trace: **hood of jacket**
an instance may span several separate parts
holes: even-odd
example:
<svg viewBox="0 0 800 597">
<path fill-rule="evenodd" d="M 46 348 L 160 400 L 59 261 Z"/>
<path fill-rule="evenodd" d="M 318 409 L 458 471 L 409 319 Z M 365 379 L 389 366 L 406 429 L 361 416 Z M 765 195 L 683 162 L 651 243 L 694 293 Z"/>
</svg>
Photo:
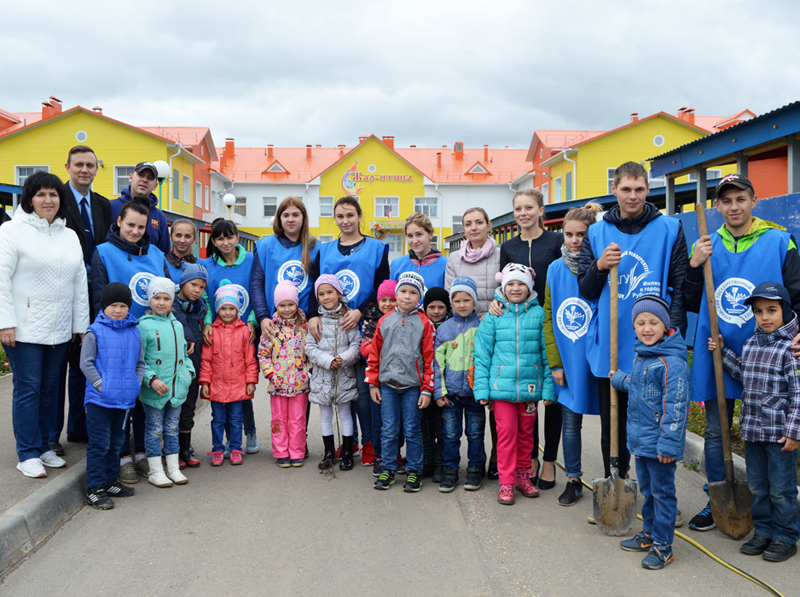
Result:
<svg viewBox="0 0 800 597">
<path fill-rule="evenodd" d="M 502 287 L 498 287 L 495 291 L 495 299 L 501 302 L 505 310 L 513 311 L 512 307 L 515 303 L 510 303 L 502 291 Z M 535 306 L 540 306 L 534 290 L 524 303 L 522 303 L 523 307 L 522 312 L 524 312 Z"/>
<path fill-rule="evenodd" d="M 133 198 L 130 192 L 130 184 L 121 192 L 121 198 L 123 199 L 123 203 L 129 201 Z M 150 202 L 150 208 L 158 208 L 158 198 L 155 194 L 151 193 L 149 196 Z"/>
<path fill-rule="evenodd" d="M 113 329 L 122 329 L 137 325 L 137 320 L 129 313 L 122 320 L 113 319 L 105 315 L 106 314 L 101 310 L 95 319 L 94 323 L 100 324 Z"/>
<path fill-rule="evenodd" d="M 442 255 L 439 251 L 434 249 L 429 253 L 420 259 L 414 252 L 413 250 L 409 250 L 409 256 L 412 262 L 419 267 L 423 267 L 428 265 L 434 262 L 439 259 Z"/>
<path fill-rule="evenodd" d="M 688 351 L 686 347 L 684 339 L 680 332 L 674 329 L 671 329 L 668 336 L 665 336 L 662 340 L 651 346 L 646 345 L 642 341 L 637 340 L 634 345 L 634 351 L 640 356 L 644 358 L 650 357 L 671 356 L 681 358 L 688 361 Z"/>
<path fill-rule="evenodd" d="M 759 346 L 763 346 L 772 344 L 778 341 L 792 341 L 800 329 L 797 315 L 795 315 L 792 320 L 782 326 L 773 332 L 767 333 L 760 329 L 756 323 L 755 328 L 755 339 Z"/>
<path fill-rule="evenodd" d="M 171 320 L 180 326 L 180 324 L 171 311 L 168 316 L 157 315 L 150 310 L 147 310 L 143 316 L 138 319 L 138 324 L 140 324 L 144 321 L 152 321 Z"/>
<path fill-rule="evenodd" d="M 344 297 L 340 297 L 339 304 L 337 308 L 333 310 L 329 310 L 322 306 L 322 304 L 319 304 L 318 311 L 320 317 L 333 320 L 333 319 L 337 319 L 345 314 L 349 310 L 346 305 Z M 344 306 L 346 310 L 342 310 L 342 306 Z"/>
<path fill-rule="evenodd" d="M 148 254 L 150 245 L 150 237 L 146 231 L 138 243 L 132 243 L 121 238 L 120 233 L 120 227 L 113 222 L 107 236 L 106 241 L 120 249 L 132 255 L 138 255 L 140 256 Z"/>
<path fill-rule="evenodd" d="M 475 309 L 471 314 L 466 317 L 462 317 L 456 314 L 442 322 L 442 324 L 451 319 L 460 324 L 464 324 L 468 327 L 474 322 L 479 322 L 480 320 Z"/>
<path fill-rule="evenodd" d="M 645 228 L 649 222 L 662 215 L 658 209 L 651 203 L 645 201 L 642 214 L 635 218 L 622 218 L 619 205 L 614 205 L 609 211 L 604 214 L 603 219 L 608 222 L 613 224 L 622 232 L 628 234 L 636 234 Z"/>
<path fill-rule="evenodd" d="M 286 320 L 281 317 L 277 312 L 271 318 L 276 327 L 289 326 L 294 327 L 296 324 L 303 325 L 307 323 L 307 321 L 305 313 L 302 309 L 298 308 L 296 316 L 293 320 Z"/>
<path fill-rule="evenodd" d="M 25 212 L 21 207 L 18 207 L 13 216 L 13 220 L 15 220 L 31 226 L 38 231 L 43 233 L 63 229 L 66 227 L 66 220 L 62 218 L 54 218 L 53 223 L 52 224 L 48 224 L 47 220 L 38 216 L 35 212 L 29 213 Z"/>
</svg>

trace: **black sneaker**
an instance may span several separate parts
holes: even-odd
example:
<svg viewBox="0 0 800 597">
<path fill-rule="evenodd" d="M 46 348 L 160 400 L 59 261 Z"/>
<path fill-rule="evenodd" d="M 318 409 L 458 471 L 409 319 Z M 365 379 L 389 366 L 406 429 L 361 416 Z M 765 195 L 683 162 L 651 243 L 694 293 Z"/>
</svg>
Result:
<svg viewBox="0 0 800 597">
<path fill-rule="evenodd" d="M 114 508 L 114 504 L 104 488 L 100 487 L 101 488 L 95 488 L 87 489 L 84 499 L 85 503 L 97 509 L 104 510 L 109 510 Z"/>
<path fill-rule="evenodd" d="M 374 484 L 374 488 L 377 489 L 387 490 L 389 487 L 395 483 L 395 473 L 391 471 L 387 470 L 383 470 L 378 478 Z"/>
<path fill-rule="evenodd" d="M 399 455 L 398 454 L 397 461 L 397 465 L 396 474 L 407 474 L 406 462 L 407 463 L 406 459 Z"/>
<path fill-rule="evenodd" d="M 773 540 L 767 549 L 763 552 L 762 557 L 764 560 L 772 562 L 782 562 L 787 560 L 798 552 L 796 544 L 789 544 L 789 543 L 777 540 Z"/>
<path fill-rule="evenodd" d="M 558 501 L 559 505 L 564 506 L 571 506 L 575 504 L 582 495 L 583 491 L 583 486 L 580 480 L 569 480 L 563 493 L 559 496 Z"/>
<path fill-rule="evenodd" d="M 716 527 L 711 510 L 710 501 L 709 501 L 703 510 L 692 518 L 689 524 L 690 529 L 698 531 L 708 531 L 713 529 Z"/>
<path fill-rule="evenodd" d="M 57 456 L 64 456 L 65 451 L 62 445 L 57 441 L 52 441 L 48 443 L 50 448 Z"/>
<path fill-rule="evenodd" d="M 480 489 L 482 483 L 483 469 L 482 467 L 468 467 L 463 489 L 470 491 L 476 491 Z"/>
<path fill-rule="evenodd" d="M 422 484 L 422 479 L 421 474 L 415 471 L 409 471 L 407 479 L 402 489 L 406 492 L 419 492 L 421 488 Z"/>
<path fill-rule="evenodd" d="M 432 476 L 432 483 L 441 483 L 444 478 L 445 469 L 443 465 L 435 465 Z"/>
<path fill-rule="evenodd" d="M 382 463 L 380 458 L 376 458 L 373 465 L 372 475 L 375 477 L 379 477 L 382 471 L 382 467 L 381 465 Z"/>
<path fill-rule="evenodd" d="M 118 480 L 108 485 L 104 488 L 109 497 L 118 498 L 130 497 L 135 494 L 135 489 L 122 484 L 119 480 Z"/>
<path fill-rule="evenodd" d="M 284 458 L 278 458 L 277 461 L 277 466 L 281 468 L 288 468 L 292 466 L 291 463 L 291 459 L 287 457 L 282 457 Z"/>
<path fill-rule="evenodd" d="M 445 468 L 443 472 L 442 479 L 439 486 L 439 492 L 448 493 L 453 491 L 458 483 L 459 477 L 459 473 L 457 469 Z"/>
<path fill-rule="evenodd" d="M 633 538 L 621 541 L 619 546 L 625 551 L 633 552 L 642 551 L 649 551 L 653 544 L 652 535 L 644 532 L 645 531 L 639 531 Z"/>
<path fill-rule="evenodd" d="M 487 473 L 487 477 L 491 480 L 499 480 L 499 474 L 497 468 L 497 462 L 490 462 Z"/>
<path fill-rule="evenodd" d="M 752 538 L 741 546 L 739 551 L 744 554 L 749 555 L 761 555 L 770 546 L 771 540 L 755 534 Z"/>
</svg>

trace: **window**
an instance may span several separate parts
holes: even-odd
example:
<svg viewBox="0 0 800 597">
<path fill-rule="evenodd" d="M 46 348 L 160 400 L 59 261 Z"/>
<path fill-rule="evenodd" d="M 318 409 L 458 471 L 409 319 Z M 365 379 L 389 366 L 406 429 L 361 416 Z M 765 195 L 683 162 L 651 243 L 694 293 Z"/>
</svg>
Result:
<svg viewBox="0 0 800 597">
<path fill-rule="evenodd" d="M 706 177 L 707 181 L 721 178 L 722 174 L 721 170 L 717 169 L 708 169 L 706 172 Z M 688 182 L 696 182 L 697 178 L 696 172 L 692 172 L 688 174 Z"/>
<path fill-rule="evenodd" d="M 565 177 L 566 183 L 566 195 L 565 200 L 568 201 L 572 200 L 573 196 L 572 189 L 573 191 L 572 178 L 572 173 L 568 172 Z"/>
<path fill-rule="evenodd" d="M 232 209 L 233 213 L 237 213 L 243 217 L 246 217 L 247 213 L 247 197 L 236 197 L 236 201 Z"/>
<path fill-rule="evenodd" d="M 438 218 L 438 199 L 434 197 L 415 197 L 414 210 L 416 212 L 422 213 L 426 215 L 431 219 Z"/>
<path fill-rule="evenodd" d="M 320 212 L 320 217 L 333 217 L 333 210 L 334 198 L 331 196 L 322 196 L 319 198 Z"/>
<path fill-rule="evenodd" d="M 554 202 L 559 202 L 563 200 L 562 193 L 562 181 L 561 177 L 557 177 L 554 181 Z"/>
<path fill-rule="evenodd" d="M 390 254 L 399 255 L 403 254 L 403 235 L 399 234 L 387 234 L 383 240 L 389 245 Z"/>
<path fill-rule="evenodd" d="M 545 203 L 550 203 L 549 188 L 549 183 L 543 183 L 542 186 L 541 190 Z"/>
<path fill-rule="evenodd" d="M 277 197 L 263 197 L 263 217 L 268 219 L 267 225 L 269 226 L 272 225 L 277 208 Z"/>
<path fill-rule="evenodd" d="M 461 215 L 452 217 L 452 233 L 455 234 L 463 233 L 464 228 L 463 227 L 463 221 L 462 223 L 463 214 Z"/>
<path fill-rule="evenodd" d="M 201 182 L 196 182 L 195 195 L 195 206 L 202 208 L 203 206 L 203 186 Z"/>
<path fill-rule="evenodd" d="M 607 168 L 607 194 L 610 195 L 613 193 L 612 186 L 614 183 L 615 171 L 617 170 L 614 168 Z"/>
<path fill-rule="evenodd" d="M 40 171 L 45 172 L 49 172 L 49 166 L 45 165 L 39 166 L 16 166 L 17 181 L 17 185 L 22 186 L 24 185 L 25 180 L 35 172 Z"/>
<path fill-rule="evenodd" d="M 375 197 L 375 218 L 389 218 L 393 217 L 395 218 L 399 217 L 399 197 Z"/>
<path fill-rule="evenodd" d="M 648 181 L 650 189 L 657 188 L 666 187 L 666 180 L 665 176 L 653 177 L 651 169 L 648 169 Z"/>
<path fill-rule="evenodd" d="M 130 175 L 133 173 L 135 166 L 115 166 L 115 182 L 114 195 L 121 195 L 122 191 L 130 184 Z"/>
<path fill-rule="evenodd" d="M 431 238 L 430 243 L 432 251 L 433 250 L 439 250 L 439 236 L 434 234 Z"/>
<path fill-rule="evenodd" d="M 173 173 L 173 179 L 172 183 L 173 191 L 173 199 L 178 200 L 180 199 L 180 188 L 178 182 L 180 179 L 180 175 L 178 170 L 174 168 Z"/>
<path fill-rule="evenodd" d="M 210 198 L 209 187 L 205 185 L 204 190 L 204 198 L 205 208 L 206 210 L 210 210 Z"/>
<path fill-rule="evenodd" d="M 325 243 L 332 242 L 334 239 L 334 235 L 329 234 L 325 234 L 323 235 L 319 235 L 318 238 L 319 242 L 324 244 Z"/>
<path fill-rule="evenodd" d="M 191 178 L 187 175 L 183 175 L 183 201 L 186 203 L 191 203 Z"/>
</svg>

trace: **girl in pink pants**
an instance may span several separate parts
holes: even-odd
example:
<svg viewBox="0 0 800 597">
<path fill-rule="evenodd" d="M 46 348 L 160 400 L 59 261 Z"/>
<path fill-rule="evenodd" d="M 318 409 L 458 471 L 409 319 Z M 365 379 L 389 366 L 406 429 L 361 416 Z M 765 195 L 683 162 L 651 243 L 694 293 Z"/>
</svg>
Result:
<svg viewBox="0 0 800 597">
<path fill-rule="evenodd" d="M 271 428 L 272 451 L 279 467 L 286 468 L 303 466 L 306 440 L 306 416 L 310 365 L 305 354 L 305 343 L 307 332 L 307 321 L 305 315 L 298 305 L 298 290 L 291 281 L 285 280 L 276 285 L 274 295 L 275 313 L 272 318 L 276 331 L 272 340 L 262 338 L 258 351 L 259 365 L 269 384 L 268 388 L 271 398 L 272 423 Z"/>
</svg>

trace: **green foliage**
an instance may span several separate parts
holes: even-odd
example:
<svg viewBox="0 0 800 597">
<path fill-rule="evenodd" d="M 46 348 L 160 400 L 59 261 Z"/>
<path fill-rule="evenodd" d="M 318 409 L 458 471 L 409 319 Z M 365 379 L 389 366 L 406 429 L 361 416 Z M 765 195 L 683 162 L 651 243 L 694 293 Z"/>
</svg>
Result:
<svg viewBox="0 0 800 597">
<path fill-rule="evenodd" d="M 5 352 L 0 345 L 0 376 L 7 374 L 11 371 L 9 364 L 8 358 Z"/>
</svg>

